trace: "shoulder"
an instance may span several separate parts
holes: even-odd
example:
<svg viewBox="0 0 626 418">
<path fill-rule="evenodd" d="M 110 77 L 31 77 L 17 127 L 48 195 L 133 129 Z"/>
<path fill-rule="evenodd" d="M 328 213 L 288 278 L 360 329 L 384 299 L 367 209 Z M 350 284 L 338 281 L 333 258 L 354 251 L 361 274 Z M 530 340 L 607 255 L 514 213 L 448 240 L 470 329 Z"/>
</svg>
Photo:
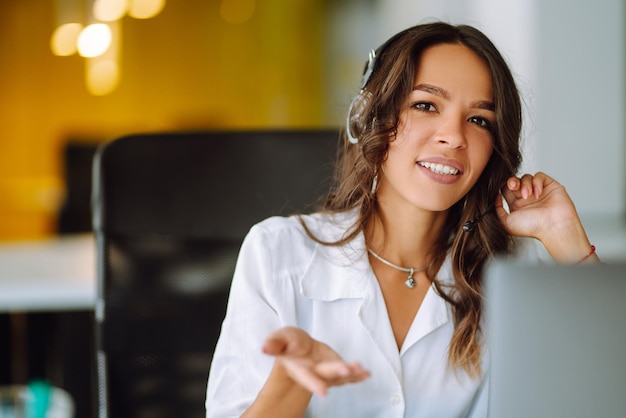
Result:
<svg viewBox="0 0 626 418">
<path fill-rule="evenodd" d="M 356 221 L 356 214 L 351 212 L 333 213 L 325 213 L 321 212 L 307 215 L 296 215 L 285 217 L 276 216 L 268 218 L 254 225 L 250 230 L 244 240 L 242 250 L 260 252 L 273 260 L 273 264 L 277 263 L 286 264 L 301 263 L 309 259 L 320 245 L 320 242 L 332 242 L 340 240 Z"/>
<path fill-rule="evenodd" d="M 356 221 L 356 213 L 350 212 L 331 213 L 321 212 L 303 215 L 294 215 L 286 217 L 276 216 L 268 218 L 254 225 L 250 230 L 248 237 L 262 237 L 273 242 L 283 242 L 287 240 L 291 242 L 309 241 L 315 241 L 310 237 L 314 237 L 320 241 L 331 242 L 340 240 L 350 229 Z"/>
</svg>

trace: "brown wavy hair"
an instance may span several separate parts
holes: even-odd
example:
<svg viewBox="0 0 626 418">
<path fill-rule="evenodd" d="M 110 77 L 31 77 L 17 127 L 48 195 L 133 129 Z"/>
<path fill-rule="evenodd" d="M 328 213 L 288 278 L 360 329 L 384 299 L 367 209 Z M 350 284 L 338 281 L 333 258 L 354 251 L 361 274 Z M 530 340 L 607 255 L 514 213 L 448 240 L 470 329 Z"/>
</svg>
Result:
<svg viewBox="0 0 626 418">
<path fill-rule="evenodd" d="M 351 126 L 353 135 L 358 138 L 358 144 L 352 144 L 344 131 L 336 175 L 336 185 L 329 195 L 324 208 L 325 212 L 339 212 L 359 208 L 359 218 L 340 241 L 324 244 L 343 245 L 362 233 L 367 222 L 377 211 L 376 197 L 370 192 L 373 178 L 386 157 L 390 141 L 395 137 L 401 109 L 412 89 L 418 62 L 423 51 L 428 47 L 439 44 L 461 44 L 470 49 L 486 63 L 491 74 L 496 121 L 493 131 L 494 152 L 476 184 L 463 199 L 451 207 L 441 234 L 429 255 L 430 263 L 427 273 L 434 281 L 435 290 L 452 306 L 454 331 L 448 353 L 449 365 L 455 369 L 462 368 L 471 376 L 481 376 L 480 364 L 483 338 L 481 333 L 483 292 L 482 283 L 482 272 L 486 262 L 495 255 L 510 252 L 513 247 L 513 241 L 500 222 L 492 209 L 499 192 L 508 177 L 516 174 L 521 163 L 520 140 L 522 120 L 520 96 L 509 68 L 501 55 L 489 39 L 474 27 L 436 22 L 416 26 L 400 33 L 386 43 L 378 55 L 375 69 L 361 96 L 366 98 L 358 118 Z M 451 256 L 454 285 L 447 285 L 434 279 L 448 254 Z M 487 213 L 470 233 L 462 232 L 462 224 Z"/>
</svg>

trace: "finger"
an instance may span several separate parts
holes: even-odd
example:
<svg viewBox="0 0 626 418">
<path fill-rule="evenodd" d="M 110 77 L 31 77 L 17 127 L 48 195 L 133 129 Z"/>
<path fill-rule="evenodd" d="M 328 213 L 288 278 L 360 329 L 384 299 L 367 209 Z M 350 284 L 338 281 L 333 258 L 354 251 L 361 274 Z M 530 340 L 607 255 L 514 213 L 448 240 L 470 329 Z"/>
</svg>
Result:
<svg viewBox="0 0 626 418">
<path fill-rule="evenodd" d="M 522 198 L 521 194 L 519 191 L 520 182 L 518 178 L 512 176 L 507 182 L 507 186 L 501 189 L 501 195 L 506 201 L 510 209 L 516 200 Z M 502 206 L 503 202 L 500 198 L 500 205 Z"/>
<path fill-rule="evenodd" d="M 498 194 L 497 198 L 496 196 L 496 201 L 494 205 L 494 208 L 499 217 L 502 217 L 499 215 L 507 215 L 506 211 L 504 207 L 502 194 Z"/>
<path fill-rule="evenodd" d="M 505 187 L 502 188 L 501 191 L 504 197 L 509 205 L 514 201 L 518 199 L 526 199 L 523 195 L 523 187 L 522 178 L 515 177 L 513 176 L 508 179 Z"/>
<path fill-rule="evenodd" d="M 348 364 L 342 361 L 335 361 L 331 362 L 323 362 L 315 366 L 315 371 L 319 376 L 328 381 L 335 382 L 354 382 L 362 380 L 364 378 L 369 376 L 369 372 L 367 371 L 358 363 Z"/>
<path fill-rule="evenodd" d="M 521 183 L 519 178 L 513 176 L 508 179 L 506 185 L 506 189 L 510 190 L 511 191 L 515 191 L 519 190 Z"/>
<path fill-rule="evenodd" d="M 324 380 L 307 368 L 297 367 L 288 367 L 287 369 L 290 376 L 293 380 L 309 391 L 321 397 L 325 397 L 327 395 L 328 385 Z"/>
<path fill-rule="evenodd" d="M 349 365 L 342 361 L 329 361 L 317 364 L 314 369 L 317 374 L 322 378 L 330 381 L 344 378 L 348 377 L 353 373 Z"/>
<path fill-rule="evenodd" d="M 509 214 L 504 207 L 503 202 L 504 197 L 500 194 L 499 194 L 496 199 L 495 205 L 494 206 L 496 214 L 502 224 L 506 226 L 507 222 L 507 217 Z"/>
<path fill-rule="evenodd" d="M 534 177 L 534 184 L 536 184 L 537 194 L 536 192 L 536 197 L 539 198 L 545 189 L 549 187 L 556 181 L 548 175 L 542 172 L 537 172 Z"/>
<path fill-rule="evenodd" d="M 352 373 L 349 379 L 350 382 L 356 382 L 361 381 L 367 378 L 369 378 L 370 374 L 368 370 L 364 369 L 359 363 L 354 363 L 350 365 L 349 365 L 351 369 Z"/>
<path fill-rule="evenodd" d="M 533 178 L 532 182 L 533 190 L 533 194 L 536 199 L 539 199 L 543 191 L 544 184 L 546 183 L 547 177 L 546 175 L 540 172 L 538 172 Z"/>
<path fill-rule="evenodd" d="M 289 327 L 284 327 L 274 332 L 267 337 L 263 347 L 263 352 L 272 355 L 277 355 L 296 354 L 306 350 L 306 339 L 308 335 L 297 328 Z"/>
<path fill-rule="evenodd" d="M 369 372 L 362 368 L 358 363 L 352 364 L 347 364 L 343 362 L 326 362 L 316 365 L 315 370 L 316 374 L 325 381 L 328 386 L 337 386 L 349 383 L 357 383 L 369 377 Z"/>
<path fill-rule="evenodd" d="M 264 343 L 262 350 L 265 354 L 272 355 L 277 356 L 275 355 L 280 355 L 285 353 L 288 345 L 287 340 L 281 335 L 275 335 L 273 334 L 268 337 Z"/>
<path fill-rule="evenodd" d="M 521 179 L 520 191 L 523 199 L 526 200 L 529 196 L 533 194 L 533 176 L 529 174 L 524 174 Z"/>
</svg>

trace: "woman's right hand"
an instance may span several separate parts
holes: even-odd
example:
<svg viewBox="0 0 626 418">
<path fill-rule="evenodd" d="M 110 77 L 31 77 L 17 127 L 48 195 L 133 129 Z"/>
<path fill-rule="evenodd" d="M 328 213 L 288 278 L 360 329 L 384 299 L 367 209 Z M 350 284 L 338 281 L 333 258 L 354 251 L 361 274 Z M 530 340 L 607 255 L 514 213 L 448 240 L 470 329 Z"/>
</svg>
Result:
<svg viewBox="0 0 626 418">
<path fill-rule="evenodd" d="M 369 373 L 359 363 L 347 363 L 331 348 L 327 345 L 310 337 L 307 333 L 297 327 L 286 327 L 276 331 L 268 336 L 263 347 L 263 352 L 274 357 L 290 378 L 304 388 L 309 391 L 323 397 L 326 395 L 328 388 L 345 384 L 359 382 L 369 377 Z"/>
</svg>

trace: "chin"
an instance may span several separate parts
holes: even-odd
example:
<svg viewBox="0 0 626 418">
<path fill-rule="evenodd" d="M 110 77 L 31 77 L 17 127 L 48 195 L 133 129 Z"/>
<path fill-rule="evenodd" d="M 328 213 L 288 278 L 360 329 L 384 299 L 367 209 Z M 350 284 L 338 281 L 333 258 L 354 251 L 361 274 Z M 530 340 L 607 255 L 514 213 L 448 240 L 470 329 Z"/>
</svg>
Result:
<svg viewBox="0 0 626 418">
<path fill-rule="evenodd" d="M 434 212 L 446 212 L 455 205 L 459 201 L 449 201 L 433 202 L 431 201 L 426 204 L 423 202 L 419 202 L 419 204 L 415 204 L 415 206 L 427 211 Z"/>
</svg>

